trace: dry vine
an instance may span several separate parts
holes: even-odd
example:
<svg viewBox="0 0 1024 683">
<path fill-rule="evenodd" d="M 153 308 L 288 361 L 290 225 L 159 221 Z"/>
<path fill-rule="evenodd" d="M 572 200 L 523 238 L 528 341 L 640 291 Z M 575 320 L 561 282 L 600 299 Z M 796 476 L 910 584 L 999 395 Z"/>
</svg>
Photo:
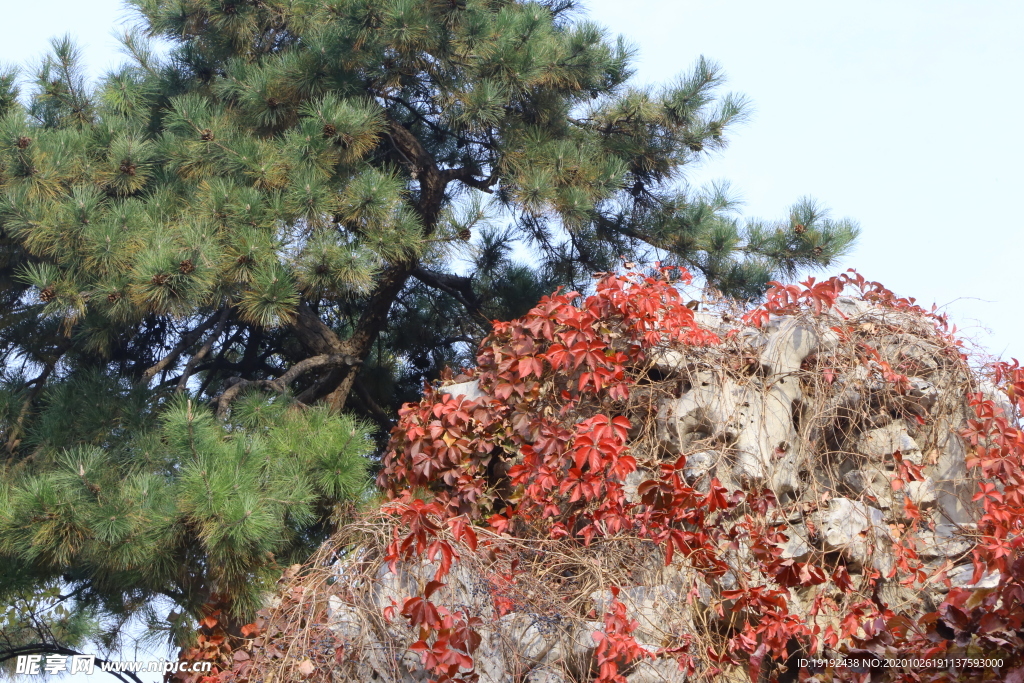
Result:
<svg viewBox="0 0 1024 683">
<path fill-rule="evenodd" d="M 695 316 L 665 279 L 607 276 L 587 301 L 566 294 L 548 299 L 523 320 L 499 326 L 481 348 L 478 370 L 404 408 L 380 482 L 393 499 L 381 511 L 343 530 L 307 567 L 286 577 L 276 605 L 263 612 L 244 663 L 229 674 L 254 681 L 324 680 L 557 682 L 692 680 L 986 680 L 984 670 L 916 671 L 797 670 L 798 658 L 850 655 L 1001 654 L 1000 677 L 1016 672 L 1019 615 L 1007 600 L 1024 574 L 1015 550 L 1019 536 L 1012 520 L 1002 533 L 991 525 L 1015 509 L 1022 449 L 1015 423 L 1024 377 L 1015 366 L 998 366 L 995 381 L 1011 388 L 1009 399 L 979 380 L 941 318 L 855 275 L 771 291 L 767 305 L 743 315 L 727 301 L 706 301 Z M 972 615 L 978 609 L 1000 618 L 982 629 Z M 993 537 L 1014 550 L 991 552 Z M 858 288 L 858 298 L 841 297 L 843 286 Z"/>
</svg>

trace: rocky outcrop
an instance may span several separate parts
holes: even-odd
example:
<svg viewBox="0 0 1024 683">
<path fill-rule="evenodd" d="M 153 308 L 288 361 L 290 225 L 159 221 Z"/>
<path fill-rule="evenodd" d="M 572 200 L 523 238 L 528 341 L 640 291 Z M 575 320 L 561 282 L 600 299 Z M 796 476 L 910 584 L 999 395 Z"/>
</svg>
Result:
<svg viewBox="0 0 1024 683">
<path fill-rule="evenodd" d="M 685 478 L 696 489 L 706 492 L 715 478 L 729 491 L 770 490 L 778 504 L 774 511 L 781 559 L 843 567 L 856 583 L 869 572 L 877 572 L 881 589 L 874 597 L 911 616 L 935 607 L 947 589 L 941 580 L 915 592 L 889 578 L 896 561 L 894 543 L 914 549 L 931 573 L 945 575 L 953 586 L 987 588 L 1000 578 L 987 573 L 973 585 L 970 557 L 977 509 L 972 499 L 976 483 L 967 477 L 966 450 L 957 432 L 968 416 L 966 392 L 977 384 L 958 355 L 949 353 L 929 323 L 912 314 L 874 307 L 860 300 L 841 296 L 832 311 L 820 317 L 774 317 L 763 330 L 741 325 L 727 315 L 700 314 L 701 323 L 724 340 L 713 348 L 666 348 L 649 355 L 649 365 L 635 392 L 648 398 L 647 411 L 629 415 L 633 425 L 641 423 L 633 452 L 641 467 L 625 481 L 626 498 L 639 505 L 638 484 L 657 475 L 658 464 L 686 456 Z M 464 609 L 482 619 L 476 669 L 480 683 L 566 683 L 587 678 L 610 595 L 599 583 L 576 575 L 554 577 L 580 588 L 571 604 L 546 604 L 539 583 L 533 596 L 528 578 L 519 582 L 512 610 L 502 615 L 494 609 L 496 569 L 482 560 L 456 564 L 439 594 L 452 609 Z M 743 615 L 720 598 L 751 565 L 751 550 L 738 541 L 729 553 L 737 571 L 706 577 L 679 559 L 663 567 L 653 545 L 638 543 L 623 551 L 634 562 L 633 585 L 619 592 L 641 646 L 654 653 L 680 634 L 711 630 L 726 633 Z M 421 591 L 437 566 L 426 562 L 415 571 L 406 565 L 395 574 L 379 561 L 358 587 L 344 583 L 350 564 L 338 563 L 339 582 L 349 592 L 330 598 L 331 628 L 357 655 L 349 662 L 351 679 L 411 683 L 425 680 L 418 655 L 404 648 L 416 635 L 400 620 L 386 621 L 380 615 L 397 600 Z M 644 658 L 625 674 L 630 683 L 686 680 L 674 660 Z M 816 600 L 842 600 L 831 584 L 789 590 L 791 608 L 808 614 Z M 486 398 L 475 381 L 446 386 L 441 391 L 470 399 Z M 923 517 L 913 534 L 906 534 L 912 513 Z"/>
</svg>

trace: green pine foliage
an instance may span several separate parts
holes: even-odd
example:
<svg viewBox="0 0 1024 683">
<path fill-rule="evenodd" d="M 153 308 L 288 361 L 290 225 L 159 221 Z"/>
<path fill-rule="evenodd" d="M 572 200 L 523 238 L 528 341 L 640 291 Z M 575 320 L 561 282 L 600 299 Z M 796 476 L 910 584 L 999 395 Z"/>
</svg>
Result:
<svg viewBox="0 0 1024 683">
<path fill-rule="evenodd" d="M 464 365 L 494 319 L 515 318 L 556 287 L 587 289 L 593 272 L 615 270 L 624 260 L 686 265 L 713 287 L 744 298 L 758 298 L 771 278 L 834 264 L 851 247 L 858 230 L 806 199 L 779 223 L 743 221 L 725 189 L 687 187 L 686 168 L 724 147 L 727 133 L 747 112 L 744 98 L 722 92 L 722 70 L 704 58 L 672 84 L 643 88 L 631 84 L 633 49 L 584 17 L 572 0 L 132 0 L 139 24 L 122 37 L 127 62 L 95 84 L 86 80 L 74 41 L 62 37 L 33 69 L 0 68 L 0 386 L 0 560 L 27 580 L 0 584 L 3 596 L 68 587 L 81 614 L 130 615 L 163 594 L 191 617 L 216 597 L 243 619 L 278 566 L 304 556 L 366 492 L 369 419 L 380 439 L 393 423 L 397 408 L 449 365 Z"/>
<path fill-rule="evenodd" d="M 232 425 L 219 422 L 207 407 L 181 395 L 154 410 L 152 393 L 93 371 L 53 384 L 24 442 L 43 457 L 8 466 L 0 496 L 0 552 L 18 580 L 0 582 L 6 600 L 32 600 L 33 591 L 60 584 L 74 593 L 78 612 L 130 617 L 154 597 L 170 598 L 184 612 L 197 617 L 210 602 L 228 602 L 236 619 L 253 614 L 284 567 L 303 559 L 369 494 L 366 453 L 372 448 L 367 427 L 348 415 L 331 415 L 327 407 L 302 407 L 289 400 L 252 391 L 238 400 Z M 12 415 L 10 384 L 2 394 L 6 420 Z M 194 623 L 188 620 L 179 636 L 185 637 Z"/>
</svg>

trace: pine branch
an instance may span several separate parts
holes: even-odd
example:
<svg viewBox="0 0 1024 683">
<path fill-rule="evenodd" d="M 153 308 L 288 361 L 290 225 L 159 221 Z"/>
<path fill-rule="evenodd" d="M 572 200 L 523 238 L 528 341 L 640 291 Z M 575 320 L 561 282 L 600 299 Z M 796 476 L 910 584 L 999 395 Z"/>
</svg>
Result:
<svg viewBox="0 0 1024 683">
<path fill-rule="evenodd" d="M 497 172 L 493 173 L 487 178 L 482 180 L 476 178 L 471 169 L 465 167 L 454 169 L 447 169 L 440 172 L 446 184 L 453 180 L 457 180 L 470 187 L 480 190 L 489 194 L 493 194 L 493 187 L 498 180 Z"/>
<path fill-rule="evenodd" d="M 32 387 L 22 404 L 19 414 L 10 429 L 5 447 L 9 456 L 13 455 L 22 440 L 22 433 L 25 421 L 29 414 L 32 404 L 42 391 L 45 386 L 47 380 L 52 373 L 62 353 L 51 362 L 47 364 L 40 375 L 26 383 Z"/>
<path fill-rule="evenodd" d="M 272 380 L 248 380 L 236 377 L 228 380 L 224 391 L 212 402 L 217 414 L 221 417 L 225 416 L 231 404 L 244 389 L 253 387 L 271 390 L 278 393 L 285 393 L 292 382 L 311 371 L 344 367 L 355 367 L 363 363 L 361 359 L 349 354 L 327 354 L 307 358 L 295 364 L 280 376 Z"/>
<path fill-rule="evenodd" d="M 176 361 L 181 354 L 199 340 L 203 334 L 217 323 L 220 317 L 220 311 L 207 319 L 191 331 L 187 333 L 181 338 L 176 346 L 165 356 L 155 364 L 143 372 L 142 377 L 142 381 L 148 381 L 158 373 L 165 369 Z"/>
<path fill-rule="evenodd" d="M 445 292 L 461 303 L 472 316 L 481 315 L 482 302 L 472 286 L 472 278 L 433 271 L 418 265 L 412 272 L 413 276 L 425 284 Z"/>
<path fill-rule="evenodd" d="M 370 394 L 362 382 L 357 379 L 353 384 L 353 388 L 357 399 L 361 403 L 365 413 L 369 415 L 377 425 L 382 434 L 388 434 L 394 425 L 394 421 L 388 414 Z"/>
<path fill-rule="evenodd" d="M 418 120 L 430 128 L 442 138 L 450 136 L 460 143 L 478 145 L 484 148 L 493 150 L 494 146 L 493 142 L 487 142 L 464 137 L 448 129 L 443 128 L 429 118 L 411 103 L 403 98 L 392 95 L 383 95 L 384 99 L 390 100 L 398 103 L 402 105 Z"/>
<path fill-rule="evenodd" d="M 212 347 L 214 342 L 219 339 L 231 315 L 231 309 L 226 302 L 223 305 L 219 320 L 215 329 L 209 336 L 201 348 L 190 358 L 183 371 L 176 388 L 175 393 L 182 393 L 186 387 L 187 382 L 197 364 L 208 354 Z"/>
</svg>

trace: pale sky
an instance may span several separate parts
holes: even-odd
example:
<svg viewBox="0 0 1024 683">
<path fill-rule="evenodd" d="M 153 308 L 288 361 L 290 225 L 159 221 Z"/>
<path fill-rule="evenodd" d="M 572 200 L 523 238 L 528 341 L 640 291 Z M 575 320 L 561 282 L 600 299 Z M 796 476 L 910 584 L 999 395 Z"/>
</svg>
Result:
<svg viewBox="0 0 1024 683">
<path fill-rule="evenodd" d="M 1024 234 L 1013 193 L 1024 184 L 1024 128 L 1019 120 L 1024 103 L 1020 78 L 1024 68 L 1024 4 L 1018 0 L 861 0 L 843 3 L 825 0 L 590 0 L 589 16 L 639 47 L 637 82 L 655 84 L 667 81 L 704 55 L 722 64 L 729 78 L 728 89 L 748 94 L 755 107 L 751 121 L 732 132 L 730 148 L 691 174 L 693 182 L 727 179 L 746 201 L 744 214 L 752 217 L 782 218 L 792 201 L 809 194 L 831 208 L 835 216 L 856 219 L 864 230 L 857 249 L 836 272 L 851 267 L 924 304 L 947 305 L 957 325 L 997 355 L 1024 357 L 1024 325 L 1017 293 Z M 0 45 L 0 62 L 26 63 L 42 54 L 50 37 L 70 32 L 83 46 L 89 67 L 97 74 L 120 61 L 112 33 L 126 14 L 118 0 L 4 1 L 5 39 Z"/>
</svg>

